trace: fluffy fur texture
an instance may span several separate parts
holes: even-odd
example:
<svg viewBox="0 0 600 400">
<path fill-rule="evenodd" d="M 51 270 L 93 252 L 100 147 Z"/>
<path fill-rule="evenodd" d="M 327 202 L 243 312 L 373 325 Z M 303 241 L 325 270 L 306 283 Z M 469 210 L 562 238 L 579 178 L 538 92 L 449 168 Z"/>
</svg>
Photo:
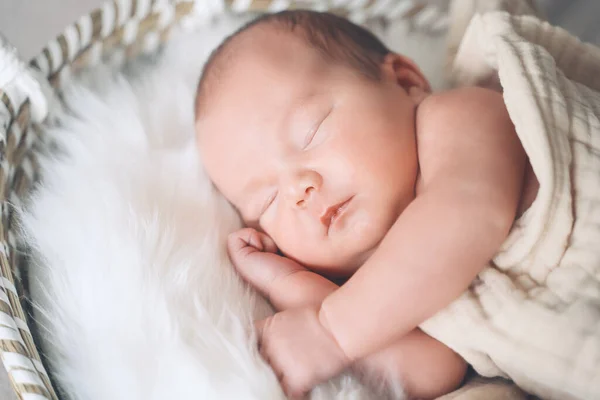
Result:
<svg viewBox="0 0 600 400">
<path fill-rule="evenodd" d="M 67 398 L 92 400 L 177 399 L 280 399 L 284 397 L 273 373 L 260 358 L 249 328 L 253 320 L 273 312 L 265 301 L 253 294 L 238 278 L 228 260 L 224 242 L 227 234 L 240 226 L 240 220 L 228 204 L 216 194 L 201 168 L 193 138 L 193 93 L 200 69 L 210 50 L 241 22 L 228 20 L 175 41 L 152 66 L 140 65 L 128 72 L 94 71 L 94 76 L 65 90 L 67 110 L 57 112 L 59 124 L 45 133 L 49 142 L 54 142 L 62 151 L 41 157 L 42 183 L 34 194 L 22 219 L 27 242 L 35 252 L 30 278 L 43 347 L 54 377 Z M 346 375 L 313 391 L 312 399 L 371 399 L 375 396 Z"/>
</svg>

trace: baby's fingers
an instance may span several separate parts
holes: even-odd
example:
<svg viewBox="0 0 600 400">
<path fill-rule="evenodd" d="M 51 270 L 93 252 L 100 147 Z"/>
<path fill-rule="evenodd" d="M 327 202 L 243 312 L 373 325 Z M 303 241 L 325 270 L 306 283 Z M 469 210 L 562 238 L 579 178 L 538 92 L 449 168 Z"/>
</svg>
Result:
<svg viewBox="0 0 600 400">
<path fill-rule="evenodd" d="M 266 234 L 261 232 L 257 232 L 258 235 L 263 247 L 263 251 L 273 253 L 277 253 L 278 249 L 275 243 L 271 237 Z"/>
<path fill-rule="evenodd" d="M 304 400 L 306 397 L 303 393 L 296 390 L 288 381 L 277 361 L 277 353 L 274 354 L 274 357 L 271 356 L 271 351 L 273 351 L 272 344 L 265 341 L 265 335 L 264 337 L 265 330 L 269 329 L 269 325 L 272 321 L 272 317 L 254 322 L 258 345 L 259 352 L 263 360 L 270 365 L 271 368 L 287 396 L 292 400 Z"/>
<path fill-rule="evenodd" d="M 246 254 L 257 251 L 275 253 L 277 252 L 277 247 L 272 239 L 267 235 L 252 228 L 244 228 L 229 235 L 228 238 L 227 245 L 230 255 L 233 255 L 241 253 Z"/>
<path fill-rule="evenodd" d="M 294 400 L 305 400 L 309 397 L 307 392 L 298 390 L 292 386 L 284 375 L 281 375 L 279 378 L 280 383 L 284 392 L 288 397 L 289 399 Z"/>
<path fill-rule="evenodd" d="M 232 233 L 228 236 L 227 243 L 228 250 L 230 254 L 236 254 L 245 249 L 248 248 L 248 251 L 262 251 L 264 247 L 260 238 L 257 231 L 251 228 L 245 228 Z"/>
</svg>

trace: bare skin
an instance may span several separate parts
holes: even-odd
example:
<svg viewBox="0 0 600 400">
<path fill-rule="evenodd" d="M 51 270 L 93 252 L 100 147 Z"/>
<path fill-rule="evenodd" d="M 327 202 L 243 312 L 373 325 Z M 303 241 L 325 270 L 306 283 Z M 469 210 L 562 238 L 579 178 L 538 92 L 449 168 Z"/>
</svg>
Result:
<svg viewBox="0 0 600 400">
<path fill-rule="evenodd" d="M 252 43 L 261 43 L 242 57 L 243 61 L 231 68 L 207 111 L 196 121 L 200 150 L 208 173 L 219 190 L 237 207 L 248 226 L 268 235 L 252 241 L 245 230 L 232 236 L 229 249 L 233 262 L 243 276 L 272 300 L 280 312 L 257 324 L 262 353 L 274 369 L 288 395 L 297 396 L 359 362 L 376 372 L 402 380 L 414 397 L 435 397 L 458 387 L 465 370 L 464 361 L 438 342 L 419 331 L 416 327 L 458 297 L 499 249 L 519 212 L 529 207 L 538 187 L 499 93 L 484 89 L 470 88 L 430 95 L 427 81 L 411 61 L 397 54 L 388 55 L 382 65 L 382 82 L 370 81 L 344 66 L 327 64 L 316 51 L 291 34 L 284 44 L 263 28 L 252 31 Z M 327 277 L 350 277 L 342 287 L 331 286 L 325 279 L 304 271 L 304 267 Z M 285 257 L 276 256 L 264 237 L 271 237 Z M 281 281 L 277 270 L 302 270 Z M 434 372 L 440 379 L 427 379 Z"/>
<path fill-rule="evenodd" d="M 399 381 L 405 393 L 412 398 L 425 399 L 436 398 L 455 389 L 463 380 L 467 366 L 463 359 L 447 347 L 424 333 L 420 329 L 416 329 L 395 341 L 389 346 L 355 363 L 352 367 L 366 383 L 390 388 Z M 325 299 L 340 287 L 322 276 L 308 270 L 296 262 L 277 254 L 277 248 L 273 240 L 266 235 L 251 228 L 245 228 L 230 235 L 228 242 L 228 249 L 233 263 L 242 277 L 270 301 L 277 311 L 281 311 L 307 307 L 319 307 Z"/>
</svg>

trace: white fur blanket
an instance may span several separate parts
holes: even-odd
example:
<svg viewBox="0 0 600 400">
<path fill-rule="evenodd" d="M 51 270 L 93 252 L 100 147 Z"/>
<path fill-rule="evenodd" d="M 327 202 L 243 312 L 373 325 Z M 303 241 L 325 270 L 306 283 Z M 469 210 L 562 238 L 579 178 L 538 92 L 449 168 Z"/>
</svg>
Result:
<svg viewBox="0 0 600 400">
<path fill-rule="evenodd" d="M 253 295 L 234 273 L 225 253 L 224 235 L 240 226 L 237 216 L 215 192 L 201 170 L 193 142 L 192 99 L 201 65 L 211 49 L 240 22 L 227 20 L 218 26 L 213 26 L 173 42 L 155 65 L 139 66 L 125 73 L 95 71 L 93 76 L 65 92 L 68 109 L 58 113 L 59 125 L 45 132 L 47 140 L 58 145 L 62 152 L 41 157 L 42 182 L 23 217 L 26 240 L 36 250 L 31 273 L 32 294 L 37 305 L 36 317 L 40 324 L 45 354 L 65 399 L 108 400 L 219 399 L 280 399 L 284 397 L 274 376 L 257 353 L 249 329 L 252 320 L 272 311 L 262 299 Z M 427 38 L 407 38 L 405 26 L 387 32 L 397 38 L 395 49 L 414 57 L 440 87 L 444 42 Z M 474 400 L 517 399 L 522 395 L 517 389 L 503 382 L 476 382 L 445 398 Z M 347 375 L 314 390 L 312 399 L 375 399 L 375 395 Z"/>
<path fill-rule="evenodd" d="M 125 73 L 97 70 L 81 84 L 71 86 L 64 92 L 68 111 L 58 112 L 58 126 L 45 132 L 46 138 L 61 150 L 58 154 L 41 156 L 42 185 L 37 189 L 23 218 L 27 242 L 36 250 L 31 273 L 31 292 L 37 305 L 36 318 L 42 328 L 43 348 L 57 382 L 67 399 L 106 400 L 199 399 L 280 399 L 284 397 L 275 376 L 258 354 L 250 332 L 251 322 L 272 312 L 266 302 L 252 293 L 235 274 L 226 254 L 225 235 L 240 227 L 239 219 L 230 206 L 216 193 L 201 169 L 194 141 L 192 105 L 195 87 L 203 61 L 211 50 L 241 22 L 225 19 L 219 24 L 174 41 L 154 65 L 142 64 Z M 371 399 L 376 396 L 347 375 L 313 390 L 312 399 Z"/>
</svg>

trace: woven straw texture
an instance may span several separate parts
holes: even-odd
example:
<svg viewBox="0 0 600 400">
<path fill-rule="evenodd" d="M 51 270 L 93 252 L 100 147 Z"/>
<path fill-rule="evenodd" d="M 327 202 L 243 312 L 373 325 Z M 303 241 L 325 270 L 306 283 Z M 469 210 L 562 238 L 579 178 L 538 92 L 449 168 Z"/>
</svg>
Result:
<svg viewBox="0 0 600 400">
<path fill-rule="evenodd" d="M 445 15 L 443 10 L 426 4 L 426 0 L 201 0 L 194 1 L 169 0 L 118 0 L 106 2 L 103 6 L 68 26 L 62 34 L 48 44 L 42 52 L 29 63 L 19 60 L 13 49 L 0 38 L 0 356 L 8 372 L 10 381 L 19 399 L 58 399 L 33 339 L 32 332 L 34 327 L 27 298 L 28 286 L 26 260 L 18 246 L 18 230 L 15 211 L 30 190 L 37 177 L 37 166 L 34 149 L 44 144 L 41 126 L 47 122 L 49 107 L 60 98 L 61 83 L 78 70 L 91 67 L 106 60 L 126 61 L 140 54 L 154 51 L 169 38 L 169 33 L 174 27 L 204 23 L 220 13 L 273 12 L 291 8 L 306 8 L 339 13 L 357 21 L 378 18 L 393 20 L 404 18 L 438 31 L 444 28 Z"/>
</svg>

